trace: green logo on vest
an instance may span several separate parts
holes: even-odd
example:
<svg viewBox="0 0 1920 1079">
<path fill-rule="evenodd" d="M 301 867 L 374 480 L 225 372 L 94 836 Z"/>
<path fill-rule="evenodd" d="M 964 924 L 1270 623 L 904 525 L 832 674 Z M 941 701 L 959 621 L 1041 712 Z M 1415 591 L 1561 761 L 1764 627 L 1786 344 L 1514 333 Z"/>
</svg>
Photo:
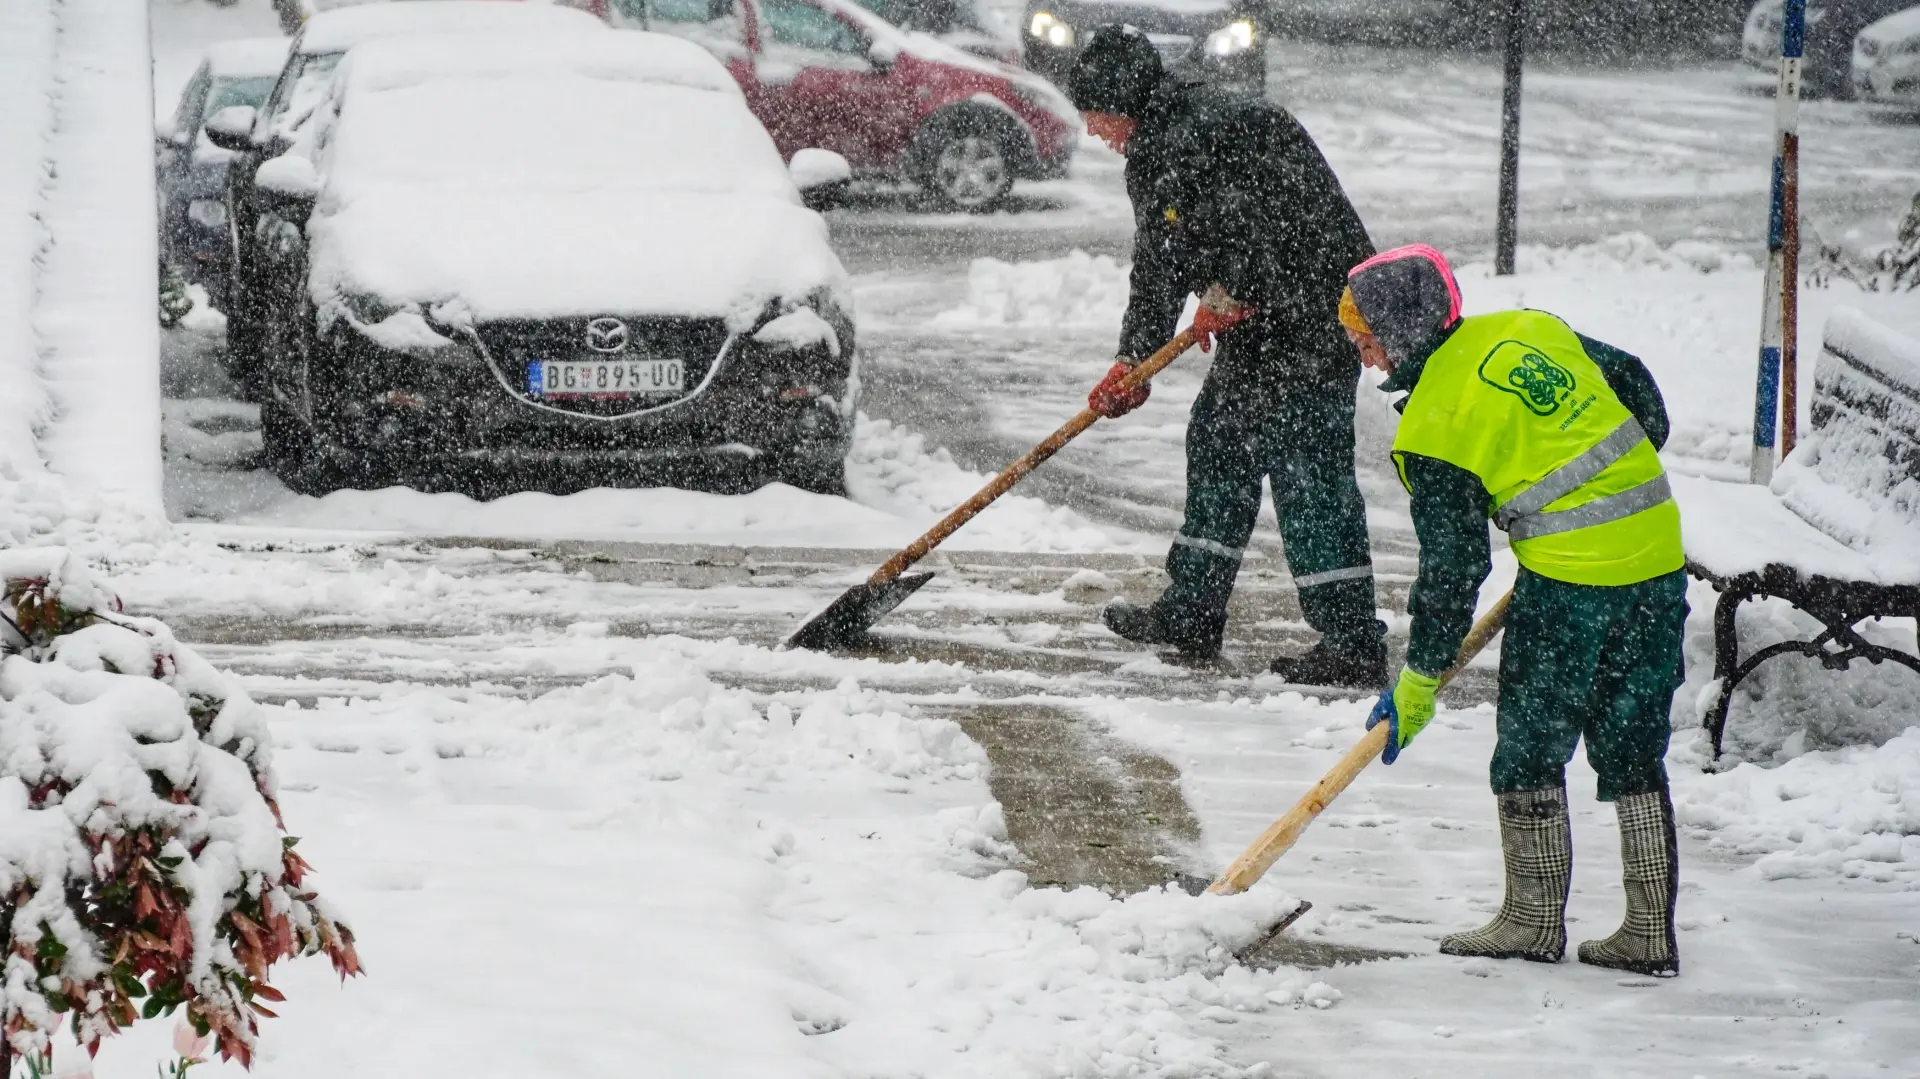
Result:
<svg viewBox="0 0 1920 1079">
<path fill-rule="evenodd" d="M 1502 342 L 1489 352 L 1479 367 L 1479 378 L 1491 387 L 1516 395 L 1534 415 L 1545 417 L 1554 414 L 1576 389 L 1575 379 L 1567 369 L 1524 342 L 1509 339 Z"/>
</svg>

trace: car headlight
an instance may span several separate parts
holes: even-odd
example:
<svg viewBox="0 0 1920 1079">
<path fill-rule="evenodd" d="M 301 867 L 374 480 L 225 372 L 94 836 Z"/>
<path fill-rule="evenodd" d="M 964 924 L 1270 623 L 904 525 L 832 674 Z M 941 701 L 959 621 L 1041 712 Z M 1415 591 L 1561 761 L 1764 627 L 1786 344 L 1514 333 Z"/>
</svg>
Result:
<svg viewBox="0 0 1920 1079">
<path fill-rule="evenodd" d="M 1065 48 L 1072 47 L 1075 41 L 1075 32 L 1073 27 L 1049 12 L 1041 11 L 1034 13 L 1027 29 L 1031 36 L 1057 48 Z"/>
<path fill-rule="evenodd" d="M 188 218 L 195 223 L 210 229 L 224 228 L 228 220 L 227 208 L 223 201 L 211 199 L 197 199 L 189 202 L 186 211 Z"/>
<path fill-rule="evenodd" d="M 1920 38 L 1913 38 L 1900 43 L 1896 49 L 1889 50 L 1899 55 L 1911 55 L 1920 54 Z"/>
<path fill-rule="evenodd" d="M 1240 53 L 1252 48 L 1255 36 L 1254 26 L 1250 20 L 1241 19 L 1224 26 L 1210 34 L 1206 41 L 1206 48 L 1209 54 L 1218 57 L 1225 57 Z"/>
</svg>

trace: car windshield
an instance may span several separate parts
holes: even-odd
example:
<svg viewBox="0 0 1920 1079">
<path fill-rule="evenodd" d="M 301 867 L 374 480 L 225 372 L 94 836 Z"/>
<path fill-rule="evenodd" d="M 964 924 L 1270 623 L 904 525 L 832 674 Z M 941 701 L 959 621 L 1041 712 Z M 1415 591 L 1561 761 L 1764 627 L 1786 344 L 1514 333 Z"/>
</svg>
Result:
<svg viewBox="0 0 1920 1079">
<path fill-rule="evenodd" d="M 344 202 L 362 191 L 396 184 L 442 186 L 449 189 L 578 192 L 605 189 L 761 193 L 787 199 L 796 197 L 776 148 L 737 93 L 650 83 L 545 75 L 538 77 L 451 78 L 355 96 L 347 100 L 327 151 L 331 180 Z"/>
<path fill-rule="evenodd" d="M 290 87 L 282 92 L 274 103 L 274 111 L 271 119 L 277 132 L 284 134 L 304 121 L 325 94 L 331 83 L 333 73 L 339 66 L 344 56 L 343 52 L 301 55 L 295 59 L 296 68 Z"/>
<path fill-rule="evenodd" d="M 272 76 L 229 79 L 217 79 L 213 81 L 203 115 L 209 118 L 222 109 L 231 106 L 245 106 L 258 107 L 264 102 L 275 85 L 276 79 Z"/>
</svg>

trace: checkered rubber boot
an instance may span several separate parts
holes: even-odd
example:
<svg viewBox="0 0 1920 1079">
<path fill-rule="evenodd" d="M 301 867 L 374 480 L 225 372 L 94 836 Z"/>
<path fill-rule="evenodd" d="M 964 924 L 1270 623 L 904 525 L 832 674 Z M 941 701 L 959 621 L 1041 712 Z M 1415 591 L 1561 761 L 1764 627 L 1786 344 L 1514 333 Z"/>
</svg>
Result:
<svg viewBox="0 0 1920 1079">
<path fill-rule="evenodd" d="M 1444 954 L 1505 959 L 1518 958 L 1539 962 L 1559 962 L 1567 948 L 1564 918 L 1571 873 L 1571 839 L 1564 786 L 1548 789 L 1512 792 L 1498 796 L 1506 879 L 1503 903 L 1494 920 L 1479 929 L 1443 937 L 1439 950 Z"/>
<path fill-rule="evenodd" d="M 1674 817 L 1669 792 L 1665 790 L 1619 798 L 1616 803 L 1621 842 L 1626 911 L 1623 926 L 1606 940 L 1583 942 L 1578 949 L 1578 959 L 1584 963 L 1658 977 L 1671 977 L 1680 973 L 1673 919 L 1678 881 Z"/>
</svg>

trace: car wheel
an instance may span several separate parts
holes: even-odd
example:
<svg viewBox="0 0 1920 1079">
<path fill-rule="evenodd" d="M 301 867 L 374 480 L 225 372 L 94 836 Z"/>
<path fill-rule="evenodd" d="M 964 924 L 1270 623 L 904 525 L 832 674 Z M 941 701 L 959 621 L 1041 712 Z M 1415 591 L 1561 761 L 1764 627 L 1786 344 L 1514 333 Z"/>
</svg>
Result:
<svg viewBox="0 0 1920 1079">
<path fill-rule="evenodd" d="M 1014 161 L 1007 134 L 986 123 L 961 119 L 944 123 L 930 133 L 923 156 L 920 183 L 948 208 L 977 213 L 991 211 L 1004 201 L 1014 182 Z"/>
<path fill-rule="evenodd" d="M 227 309 L 226 340 L 223 367 L 234 385 L 234 391 L 241 400 L 252 402 L 265 401 L 260 358 L 262 335 L 256 321 L 245 314 L 245 306 L 234 285 L 231 306 Z"/>
<path fill-rule="evenodd" d="M 297 326 L 275 336 L 267 363 L 262 364 L 260 411 L 264 455 L 272 471 L 290 490 L 303 495 L 323 495 L 346 485 L 344 476 L 327 459 L 313 424 L 313 401 L 307 378 L 314 334 L 311 312 L 303 312 Z"/>
</svg>

